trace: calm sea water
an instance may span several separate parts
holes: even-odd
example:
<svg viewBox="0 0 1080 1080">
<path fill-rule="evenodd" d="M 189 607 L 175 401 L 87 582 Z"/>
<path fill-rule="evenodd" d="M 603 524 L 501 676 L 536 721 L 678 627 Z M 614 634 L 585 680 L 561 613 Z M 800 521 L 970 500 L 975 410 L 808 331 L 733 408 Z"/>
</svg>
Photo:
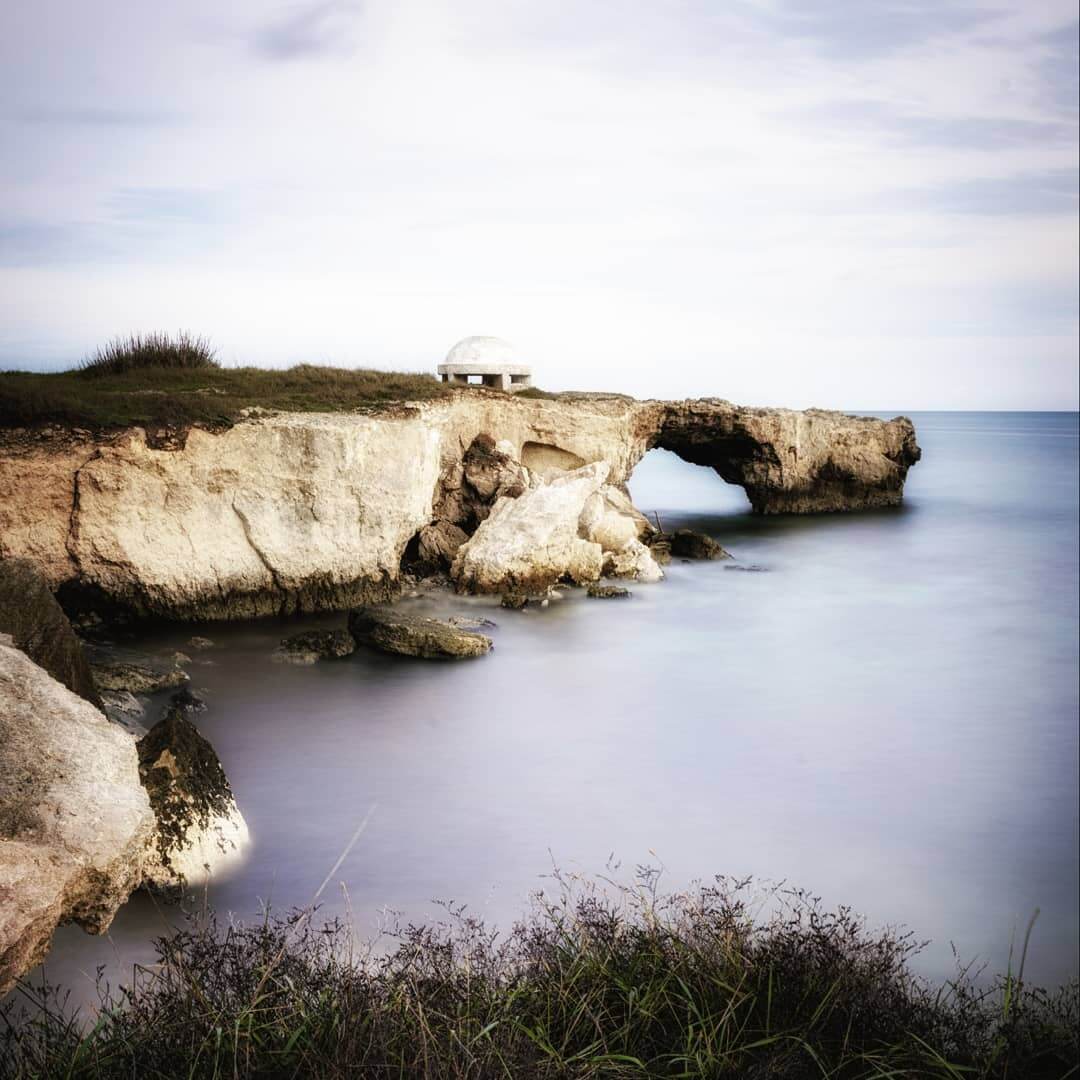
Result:
<svg viewBox="0 0 1080 1080">
<path fill-rule="evenodd" d="M 218 911 L 254 918 L 265 901 L 280 909 L 307 903 L 366 814 L 369 825 L 338 871 L 360 932 L 372 933 L 386 907 L 417 920 L 439 916 L 432 899 L 454 899 L 497 923 L 510 924 L 555 865 L 592 873 L 614 861 L 662 866 L 670 888 L 719 873 L 788 881 L 864 913 L 871 925 L 904 924 L 930 943 L 917 965 L 936 978 L 954 971 L 950 947 L 1002 970 L 1013 934 L 1039 909 L 1027 970 L 1050 984 L 1078 971 L 1078 429 L 1077 414 L 916 414 L 924 461 L 911 471 L 903 508 L 860 515 L 763 520 L 750 515 L 741 490 L 662 451 L 649 454 L 630 483 L 638 506 L 659 512 L 666 528 L 687 524 L 715 535 L 751 573 L 721 563 L 673 564 L 664 584 L 637 587 L 629 602 L 593 602 L 578 594 L 541 612 L 506 612 L 480 601 L 443 596 L 405 602 L 434 613 L 476 612 L 496 619 L 496 650 L 482 661 L 440 665 L 361 652 L 347 660 L 302 669 L 271 662 L 277 639 L 302 627 L 341 625 L 344 617 L 161 629 L 149 636 L 147 649 L 179 649 L 194 632 L 217 642 L 190 670 L 209 707 L 198 722 L 220 754 L 254 838 L 246 862 L 208 890 Z M 170 916 L 139 895 L 120 914 L 106 940 L 63 929 L 48 962 L 48 973 L 88 995 L 93 968 L 104 962 L 114 979 L 151 956 L 149 942 Z M 344 910 L 337 886 L 324 895 L 326 914 Z"/>
</svg>

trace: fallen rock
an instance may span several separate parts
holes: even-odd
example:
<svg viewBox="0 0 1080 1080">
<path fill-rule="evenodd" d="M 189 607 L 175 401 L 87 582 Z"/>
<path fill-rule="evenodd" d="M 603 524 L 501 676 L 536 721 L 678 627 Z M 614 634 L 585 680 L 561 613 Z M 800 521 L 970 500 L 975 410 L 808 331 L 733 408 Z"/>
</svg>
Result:
<svg viewBox="0 0 1080 1080">
<path fill-rule="evenodd" d="M 304 632 L 282 640 L 274 654 L 274 659 L 301 665 L 311 665 L 322 659 L 342 658 L 350 655 L 356 650 L 356 643 L 349 631 L 345 629 Z"/>
<path fill-rule="evenodd" d="M 105 932 L 117 909 L 141 880 L 145 853 L 155 827 L 149 799 L 140 781 L 135 741 L 92 706 L 11 645 L 6 634 L 0 643 L 0 996 L 10 989 L 14 980 L 41 961 L 58 924 L 74 921 L 93 934 Z"/>
<path fill-rule="evenodd" d="M 530 602 L 530 598 L 524 594 L 518 593 L 506 593 L 501 597 L 500 604 L 501 607 L 509 610 L 521 610 L 527 607 Z"/>
<path fill-rule="evenodd" d="M 35 564 L 28 559 L 0 559 L 0 633 L 10 634 L 15 646 L 69 689 L 92 704 L 99 705 L 100 699 L 81 643 L 52 593 L 44 576 Z"/>
<path fill-rule="evenodd" d="M 592 584 L 587 587 L 587 596 L 591 598 L 607 599 L 618 598 L 629 598 L 632 594 L 629 590 L 623 587 L 617 586 L 597 584 Z"/>
<path fill-rule="evenodd" d="M 241 853 L 250 836 L 219 759 L 211 746 L 190 720 L 189 699 L 177 694 L 160 721 L 137 744 L 140 775 L 156 817 L 156 830 L 145 861 L 144 884 L 156 887 L 191 886 L 204 881 Z"/>
<path fill-rule="evenodd" d="M 581 584 L 599 579 L 603 566 L 603 550 L 600 544 L 580 536 L 582 515 L 588 500 L 604 486 L 611 468 L 606 462 L 598 462 L 561 475 L 514 498 L 501 498 L 468 542 L 460 548 L 450 574 L 459 590 L 480 593 L 501 593 L 544 594 L 555 583 L 565 578 Z"/>
<path fill-rule="evenodd" d="M 469 538 L 462 529 L 452 522 L 441 520 L 421 529 L 417 538 L 416 564 L 422 572 L 429 572 L 449 569 L 458 550 Z"/>
<path fill-rule="evenodd" d="M 676 557 L 707 560 L 728 559 L 733 558 L 716 540 L 706 534 L 688 529 L 679 529 L 670 535 L 670 554 Z"/>
<path fill-rule="evenodd" d="M 350 611 L 348 622 L 349 630 L 356 642 L 401 655 L 426 658 L 471 658 L 486 654 L 493 646 L 489 637 L 474 631 L 462 629 L 445 622 L 387 608 L 368 606 Z"/>
<path fill-rule="evenodd" d="M 651 550 L 638 540 L 630 540 L 620 550 L 604 553 L 603 571 L 606 576 L 630 578 L 646 583 L 653 583 L 663 579 L 663 572 L 653 557 Z"/>
<path fill-rule="evenodd" d="M 190 677 L 179 667 L 156 669 L 149 665 L 130 661 L 114 660 L 92 663 L 91 668 L 96 686 L 102 692 L 119 692 L 126 691 L 132 694 L 151 694 L 165 690 L 177 688 L 185 684 Z"/>
<path fill-rule="evenodd" d="M 212 640 L 202 636 L 194 636 L 187 641 L 189 646 L 195 649 L 202 650 L 215 647 L 215 644 Z"/>
</svg>

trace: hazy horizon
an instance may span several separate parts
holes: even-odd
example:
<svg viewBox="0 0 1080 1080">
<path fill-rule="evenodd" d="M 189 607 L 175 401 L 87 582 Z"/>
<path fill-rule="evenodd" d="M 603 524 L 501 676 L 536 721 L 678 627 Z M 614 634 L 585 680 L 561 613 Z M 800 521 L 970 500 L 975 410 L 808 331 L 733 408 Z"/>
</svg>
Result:
<svg viewBox="0 0 1080 1080">
<path fill-rule="evenodd" d="M 1079 401 L 1077 8 L 1064 0 L 1019 4 L 1002 0 L 884 0 L 856 6 L 833 0 L 746 0 L 717 8 L 697 0 L 590 7 L 511 0 L 344 0 L 158 8 L 117 0 L 90 8 L 65 0 L 47 0 L 0 16 L 0 128 L 7 153 L 0 183 L 0 369 L 61 370 L 118 334 L 185 328 L 213 339 L 224 363 L 281 366 L 300 362 L 430 371 L 460 337 L 491 333 L 515 343 L 545 389 L 615 390 L 641 397 L 721 396 L 741 403 L 879 411 L 1075 411 Z"/>
</svg>

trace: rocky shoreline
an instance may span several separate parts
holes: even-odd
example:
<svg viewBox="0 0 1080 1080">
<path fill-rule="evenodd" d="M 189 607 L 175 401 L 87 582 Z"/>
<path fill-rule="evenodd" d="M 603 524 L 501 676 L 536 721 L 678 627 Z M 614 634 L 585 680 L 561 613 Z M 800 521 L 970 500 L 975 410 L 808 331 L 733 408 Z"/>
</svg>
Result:
<svg viewBox="0 0 1080 1080">
<path fill-rule="evenodd" d="M 636 462 L 652 447 L 667 448 L 745 488 L 754 509 L 762 513 L 852 510 L 899 503 L 907 470 L 919 457 L 912 424 L 809 411 L 741 409 L 724 401 L 658 402 L 580 395 L 538 401 L 469 391 L 438 402 L 405 406 L 388 415 L 288 414 L 254 416 L 225 432 L 194 431 L 165 442 L 136 428 L 106 436 L 83 431 L 0 438 L 0 994 L 45 955 L 55 927 L 69 920 L 101 933 L 133 889 L 194 885 L 241 854 L 250 836 L 220 763 L 194 721 L 201 703 L 189 692 L 185 653 L 157 659 L 82 640 L 71 627 L 103 640 L 111 619 L 231 619 L 325 609 L 350 610 L 346 627 L 297 635 L 282 642 L 274 659 L 304 664 L 344 657 L 360 646 L 431 660 L 482 658 L 493 648 L 484 621 L 427 619 L 385 603 L 416 584 L 501 597 L 505 609 L 547 604 L 568 587 L 585 587 L 593 599 L 626 598 L 630 590 L 602 579 L 657 583 L 671 558 L 729 559 L 713 538 L 682 530 L 666 535 L 633 506 L 625 484 Z M 172 694 L 159 719 L 147 715 L 154 698 Z M 212 644 L 193 637 L 192 649 Z"/>
</svg>

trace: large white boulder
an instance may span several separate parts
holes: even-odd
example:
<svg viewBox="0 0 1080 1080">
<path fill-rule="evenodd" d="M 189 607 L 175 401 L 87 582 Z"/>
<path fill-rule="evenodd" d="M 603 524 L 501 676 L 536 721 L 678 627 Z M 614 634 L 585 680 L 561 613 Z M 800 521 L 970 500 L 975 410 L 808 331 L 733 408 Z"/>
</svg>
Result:
<svg viewBox="0 0 1080 1080">
<path fill-rule="evenodd" d="M 501 497 L 469 541 L 458 550 L 450 574 L 460 590 L 480 593 L 513 592 L 540 593 L 564 578 L 583 583 L 598 580 L 603 568 L 603 549 L 600 543 L 581 537 L 581 517 L 587 501 L 605 485 L 611 467 L 605 462 L 595 462 L 528 490 L 515 498 Z"/>
<path fill-rule="evenodd" d="M 118 908 L 142 879 L 144 854 L 155 829 L 155 818 L 140 779 L 135 743 L 131 736 L 13 647 L 9 637 L 0 634 L 0 995 L 43 958 L 57 924 L 74 920 L 93 934 L 105 931 Z"/>
</svg>

